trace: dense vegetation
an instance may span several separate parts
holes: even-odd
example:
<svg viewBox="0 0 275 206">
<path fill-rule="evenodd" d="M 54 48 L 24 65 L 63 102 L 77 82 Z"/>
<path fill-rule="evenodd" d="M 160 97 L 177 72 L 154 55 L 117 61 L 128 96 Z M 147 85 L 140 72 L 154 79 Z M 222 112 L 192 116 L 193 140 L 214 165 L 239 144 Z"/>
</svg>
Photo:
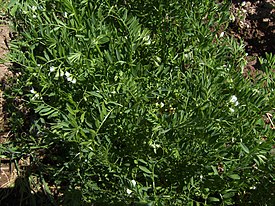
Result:
<svg viewBox="0 0 275 206">
<path fill-rule="evenodd" d="M 10 61 L 14 62 L 13 72 L 18 76 L 10 80 L 10 86 L 6 91 L 6 99 L 9 106 L 10 124 L 14 138 L 4 154 L 9 157 L 18 158 L 28 155 L 32 161 L 32 169 L 29 175 L 41 183 L 52 203 L 56 205 L 151 205 L 270 205 L 275 199 L 270 190 L 274 189 L 274 126 L 271 117 L 275 101 L 273 75 L 271 69 L 275 63 L 275 57 L 268 53 L 266 59 L 262 59 L 264 73 L 252 79 L 243 77 L 242 72 L 246 63 L 243 45 L 222 32 L 227 28 L 230 16 L 227 2 L 175 0 L 153 0 L 147 1 L 131 0 L 11 0 L 9 6 L 9 11 L 17 36 L 11 43 Z"/>
</svg>

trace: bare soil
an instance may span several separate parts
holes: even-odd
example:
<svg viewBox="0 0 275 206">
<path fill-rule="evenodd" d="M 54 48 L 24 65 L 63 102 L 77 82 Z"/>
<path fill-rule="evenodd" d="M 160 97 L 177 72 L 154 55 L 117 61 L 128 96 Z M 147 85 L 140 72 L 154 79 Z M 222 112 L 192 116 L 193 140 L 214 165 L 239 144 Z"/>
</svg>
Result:
<svg viewBox="0 0 275 206">
<path fill-rule="evenodd" d="M 245 49 L 247 54 L 247 58 L 248 64 L 245 69 L 254 71 L 260 68 L 260 65 L 258 61 L 259 56 L 265 57 L 265 53 L 274 53 L 275 49 L 275 20 L 274 22 L 275 14 L 275 0 L 250 0 L 246 1 L 240 0 L 232 0 L 232 4 L 231 11 L 232 21 L 229 27 L 229 33 L 238 39 L 241 40 L 245 43 Z"/>
<path fill-rule="evenodd" d="M 0 25 L 0 60 L 4 59 L 6 54 L 7 54 L 8 50 L 9 33 L 9 29 L 8 25 Z M 4 127 L 4 122 L 2 110 L 3 103 L 2 86 L 5 76 L 9 73 L 8 69 L 8 65 L 4 63 L 3 63 L 1 64 L 0 65 L 0 81 L 1 85 L 0 94 L 0 132 L 3 131 Z"/>
<path fill-rule="evenodd" d="M 0 63 L 0 82 L 1 86 L 0 89 L 0 144 L 3 144 L 6 140 L 8 133 L 6 130 L 5 118 L 3 110 L 4 99 L 3 98 L 3 86 L 5 79 L 6 76 L 11 74 L 8 70 L 8 63 L 5 63 L 1 60 L 4 60 L 9 48 L 8 47 L 8 43 L 10 39 L 9 36 L 9 26 L 4 24 L 0 25 L 0 61 L 3 63 Z M 3 188 L 7 186 L 11 183 L 14 176 L 13 173 L 13 166 L 8 159 L 0 159 L 0 188 Z"/>
</svg>

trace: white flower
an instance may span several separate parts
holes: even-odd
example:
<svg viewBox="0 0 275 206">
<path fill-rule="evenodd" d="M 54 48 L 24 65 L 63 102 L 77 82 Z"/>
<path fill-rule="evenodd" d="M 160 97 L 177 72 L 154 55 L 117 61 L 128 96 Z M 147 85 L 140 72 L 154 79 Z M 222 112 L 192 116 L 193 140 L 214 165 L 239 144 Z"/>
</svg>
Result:
<svg viewBox="0 0 275 206">
<path fill-rule="evenodd" d="M 64 73 L 61 69 L 60 71 L 60 76 L 63 77 L 64 75 Z"/>
<path fill-rule="evenodd" d="M 36 92 L 33 87 L 30 91 L 32 94 L 35 94 Z"/>
<path fill-rule="evenodd" d="M 33 14 L 33 18 L 36 18 L 38 16 L 34 15 Z"/>
<path fill-rule="evenodd" d="M 250 187 L 251 190 L 255 190 L 256 188 L 256 186 L 254 186 Z"/>
<path fill-rule="evenodd" d="M 133 191 L 127 188 L 126 192 L 127 194 L 131 194 L 132 192 Z"/>
<path fill-rule="evenodd" d="M 160 104 L 161 108 L 163 108 L 165 104 L 162 102 Z"/>
<path fill-rule="evenodd" d="M 37 7 L 36 6 L 32 6 L 31 10 L 34 11 L 38 10 L 37 9 Z"/>
<path fill-rule="evenodd" d="M 234 95 L 232 95 L 230 101 L 232 103 L 236 106 L 240 105 L 239 104 L 239 103 L 236 96 Z"/>
<path fill-rule="evenodd" d="M 152 143 L 151 143 L 150 146 L 155 149 L 162 147 L 158 144 Z"/>
<path fill-rule="evenodd" d="M 65 74 L 67 81 L 68 81 L 74 84 L 76 83 L 76 78 L 75 78 L 68 72 L 65 73 Z"/>
<path fill-rule="evenodd" d="M 67 80 L 70 82 L 72 82 L 73 78 L 69 76 L 68 78 L 67 76 Z"/>
<path fill-rule="evenodd" d="M 74 77 L 71 82 L 71 83 L 75 84 L 76 83 L 76 79 Z"/>
<path fill-rule="evenodd" d="M 68 17 L 68 13 L 66 12 L 64 12 L 64 17 L 67 18 Z"/>
<path fill-rule="evenodd" d="M 36 91 L 35 92 L 34 88 L 33 88 L 29 91 L 33 94 L 35 95 L 30 99 L 34 100 L 37 99 L 41 99 L 41 98 L 40 94 Z"/>
<path fill-rule="evenodd" d="M 55 71 L 55 67 L 51 66 L 50 68 L 50 72 L 54 72 Z"/>
<path fill-rule="evenodd" d="M 65 75 L 66 77 L 70 77 L 72 75 L 67 71 L 66 70 Z"/>
<path fill-rule="evenodd" d="M 131 180 L 131 182 L 134 188 L 136 185 L 136 181 L 135 180 Z"/>
<path fill-rule="evenodd" d="M 232 102 L 236 102 L 237 101 L 237 97 L 234 95 L 232 95 L 231 100 Z"/>
<path fill-rule="evenodd" d="M 220 33 L 220 38 L 222 38 L 223 37 L 225 33 L 223 32 Z"/>
<path fill-rule="evenodd" d="M 56 72 L 55 78 L 63 77 L 64 75 L 64 71 L 61 70 L 61 69 L 57 69 L 59 70 Z"/>
<path fill-rule="evenodd" d="M 232 108 L 229 108 L 230 112 L 234 113 L 232 112 L 236 111 Z"/>
</svg>

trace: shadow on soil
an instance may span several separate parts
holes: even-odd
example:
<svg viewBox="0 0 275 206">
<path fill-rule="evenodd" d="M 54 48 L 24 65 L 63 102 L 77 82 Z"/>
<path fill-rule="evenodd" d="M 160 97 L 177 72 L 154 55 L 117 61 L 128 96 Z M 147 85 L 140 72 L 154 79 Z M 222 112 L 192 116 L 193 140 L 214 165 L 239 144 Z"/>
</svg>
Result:
<svg viewBox="0 0 275 206">
<path fill-rule="evenodd" d="M 0 205 L 3 206 L 39 206 L 43 205 L 48 206 L 55 205 L 50 199 L 44 192 L 37 192 L 33 191 L 31 186 L 29 183 L 29 178 L 30 177 L 27 176 L 23 177 L 18 177 L 15 181 L 14 187 L 10 188 L 0 188 Z"/>
</svg>

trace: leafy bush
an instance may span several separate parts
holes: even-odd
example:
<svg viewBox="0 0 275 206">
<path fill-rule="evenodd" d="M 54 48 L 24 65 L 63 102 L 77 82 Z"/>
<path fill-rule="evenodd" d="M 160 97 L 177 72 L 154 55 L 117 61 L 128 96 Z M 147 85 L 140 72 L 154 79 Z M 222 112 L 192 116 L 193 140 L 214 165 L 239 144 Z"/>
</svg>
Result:
<svg viewBox="0 0 275 206">
<path fill-rule="evenodd" d="M 274 194 L 265 192 L 266 188 L 272 189 L 274 165 L 274 148 L 273 126 L 272 118 L 274 95 L 266 79 L 272 80 L 273 74 L 268 70 L 254 82 L 241 76 L 245 64 L 243 46 L 227 36 L 219 35 L 221 31 L 226 29 L 229 17 L 228 4 L 211 1 L 134 1 L 42 0 L 10 1 L 10 14 L 14 22 L 14 27 L 19 35 L 11 44 L 10 60 L 17 64 L 13 69 L 18 76 L 6 92 L 6 98 L 9 103 L 11 126 L 14 132 L 13 155 L 19 156 L 27 154 L 31 156 L 33 164 L 40 168 L 31 175 L 39 175 L 45 187 L 50 186 L 59 191 L 62 198 L 52 199 L 53 204 L 74 205 L 80 204 L 111 205 L 218 205 L 257 204 L 260 196 L 263 205 L 270 203 L 274 200 Z M 52 195 L 49 188 L 47 194 Z"/>
</svg>

